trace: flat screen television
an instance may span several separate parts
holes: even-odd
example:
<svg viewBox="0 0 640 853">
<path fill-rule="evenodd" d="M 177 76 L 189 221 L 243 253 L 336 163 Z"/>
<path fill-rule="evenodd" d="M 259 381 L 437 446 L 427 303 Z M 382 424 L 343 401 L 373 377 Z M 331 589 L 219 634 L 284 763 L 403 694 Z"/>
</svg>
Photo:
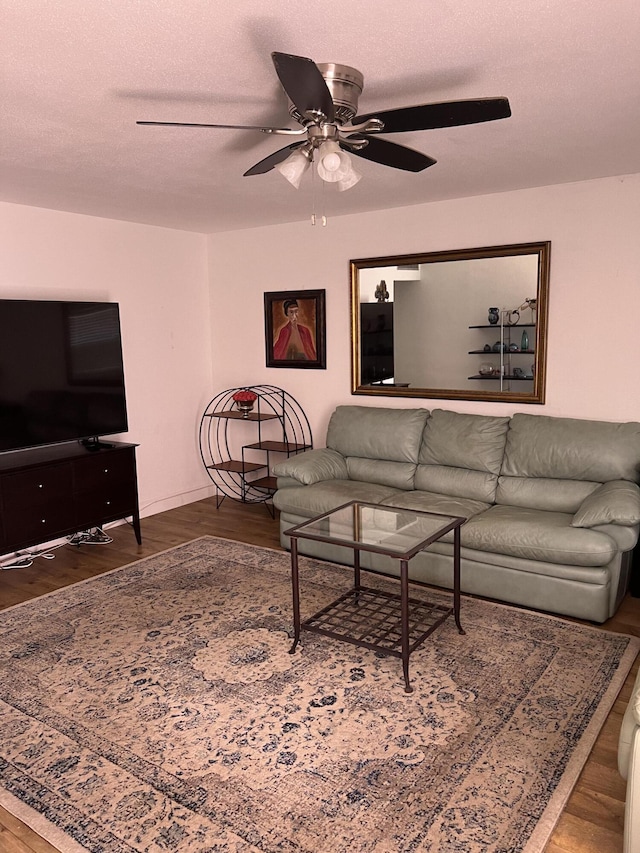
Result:
<svg viewBox="0 0 640 853">
<path fill-rule="evenodd" d="M 83 441 L 91 448 L 99 446 L 99 437 L 126 432 L 128 428 L 119 311 L 118 303 L 0 299 L 0 453 L 72 441 Z"/>
</svg>

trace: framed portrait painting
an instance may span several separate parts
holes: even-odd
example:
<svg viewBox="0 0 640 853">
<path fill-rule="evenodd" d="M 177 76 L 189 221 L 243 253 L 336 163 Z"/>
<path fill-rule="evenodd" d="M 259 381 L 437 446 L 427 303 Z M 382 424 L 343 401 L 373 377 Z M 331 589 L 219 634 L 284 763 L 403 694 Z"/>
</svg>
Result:
<svg viewBox="0 0 640 853">
<path fill-rule="evenodd" d="M 326 369 L 326 359 L 325 290 L 265 292 L 264 297 L 266 360 L 266 367 L 305 368 Z"/>
</svg>

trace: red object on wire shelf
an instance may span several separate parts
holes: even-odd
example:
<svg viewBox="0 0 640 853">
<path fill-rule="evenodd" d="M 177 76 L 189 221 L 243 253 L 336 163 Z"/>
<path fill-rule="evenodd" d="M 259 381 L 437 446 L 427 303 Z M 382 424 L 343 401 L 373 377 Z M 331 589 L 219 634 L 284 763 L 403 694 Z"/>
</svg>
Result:
<svg viewBox="0 0 640 853">
<path fill-rule="evenodd" d="M 239 402 L 254 402 L 257 398 L 257 394 L 251 391 L 247 390 L 241 390 L 234 393 L 233 396 L 234 401 Z"/>
</svg>

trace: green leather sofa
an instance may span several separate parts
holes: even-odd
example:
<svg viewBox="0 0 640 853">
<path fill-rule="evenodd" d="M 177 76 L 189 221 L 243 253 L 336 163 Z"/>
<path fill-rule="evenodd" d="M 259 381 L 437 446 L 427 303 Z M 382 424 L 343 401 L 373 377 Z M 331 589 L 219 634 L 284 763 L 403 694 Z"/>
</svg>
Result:
<svg viewBox="0 0 640 853">
<path fill-rule="evenodd" d="M 517 413 L 510 417 L 475 415 L 439 409 L 403 409 L 366 406 L 338 406 L 331 416 L 325 446 L 292 456 L 273 467 L 278 482 L 273 504 L 280 510 L 281 543 L 289 548 L 288 528 L 352 500 L 462 516 L 468 519 L 461 529 L 461 585 L 464 592 L 601 623 L 614 614 L 628 586 L 632 553 L 640 530 L 640 423 L 613 423 Z M 452 539 L 450 535 L 410 560 L 410 578 L 447 589 L 452 586 Z M 300 539 L 299 553 L 346 564 L 352 563 L 351 549 Z M 362 567 L 397 575 L 399 562 L 377 554 L 361 553 Z"/>
</svg>

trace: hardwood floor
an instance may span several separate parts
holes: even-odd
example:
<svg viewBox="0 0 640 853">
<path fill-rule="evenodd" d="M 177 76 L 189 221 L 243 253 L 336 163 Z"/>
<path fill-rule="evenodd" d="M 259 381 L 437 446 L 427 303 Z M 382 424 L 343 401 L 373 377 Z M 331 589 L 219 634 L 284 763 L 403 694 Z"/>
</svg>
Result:
<svg viewBox="0 0 640 853">
<path fill-rule="evenodd" d="M 142 524 L 143 545 L 138 546 L 129 524 L 108 529 L 114 543 L 102 546 L 84 545 L 78 548 L 66 545 L 56 550 L 54 560 L 36 559 L 30 568 L 0 572 L 0 610 L 175 546 L 202 535 L 214 535 L 279 549 L 278 521 L 271 518 L 264 505 L 243 505 L 227 499 L 217 511 L 214 499 L 208 499 L 143 519 Z M 548 845 L 544 853 L 622 853 L 625 783 L 617 773 L 617 740 L 621 722 L 639 664 L 637 659 L 602 730 Z M 56 853 L 56 849 L 0 807 L 0 852 L 5 853 Z M 628 596 L 614 617 L 601 627 L 608 630 L 640 636 L 640 600 Z"/>
</svg>

